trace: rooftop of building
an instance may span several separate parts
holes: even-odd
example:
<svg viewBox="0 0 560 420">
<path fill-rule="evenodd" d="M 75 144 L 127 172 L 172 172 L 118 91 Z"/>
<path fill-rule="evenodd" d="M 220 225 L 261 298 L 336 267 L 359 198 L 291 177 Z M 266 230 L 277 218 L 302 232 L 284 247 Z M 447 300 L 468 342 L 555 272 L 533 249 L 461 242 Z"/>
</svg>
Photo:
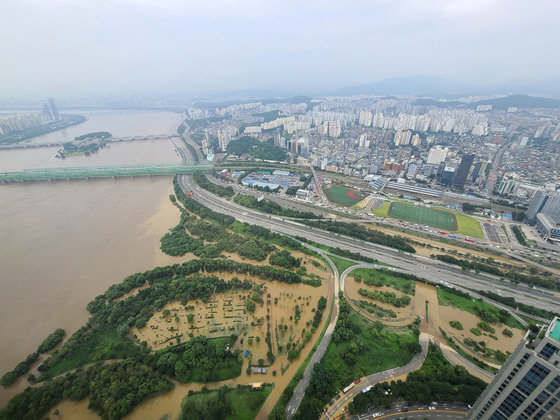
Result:
<svg viewBox="0 0 560 420">
<path fill-rule="evenodd" d="M 549 336 L 553 339 L 559 343 L 560 343 L 560 321 L 556 316 L 553 321 L 549 330 L 548 331 Z"/>
</svg>

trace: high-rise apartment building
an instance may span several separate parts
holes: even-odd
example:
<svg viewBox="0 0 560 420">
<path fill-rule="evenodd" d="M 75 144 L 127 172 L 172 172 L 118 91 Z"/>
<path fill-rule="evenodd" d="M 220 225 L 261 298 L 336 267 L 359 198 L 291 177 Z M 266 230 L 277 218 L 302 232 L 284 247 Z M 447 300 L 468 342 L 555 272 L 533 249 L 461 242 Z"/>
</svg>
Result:
<svg viewBox="0 0 560 420">
<path fill-rule="evenodd" d="M 328 126 L 328 135 L 331 137 L 336 138 L 340 137 L 341 131 L 341 125 L 340 121 L 329 121 Z"/>
<path fill-rule="evenodd" d="M 560 418 L 560 320 L 555 317 L 551 324 L 538 332 L 529 331 L 515 350 L 473 406 L 469 412 L 467 418 L 475 420 L 507 420 L 511 419 L 520 420 L 556 420 Z"/>
<path fill-rule="evenodd" d="M 448 147 L 436 146 L 430 149 L 426 164 L 427 163 L 430 164 L 438 165 L 442 162 L 444 162 L 447 156 L 448 151 Z"/>
<path fill-rule="evenodd" d="M 47 120 L 52 121 L 59 120 L 60 118 L 57 108 L 54 102 L 53 98 L 49 98 L 47 102 L 43 106 L 43 114 Z"/>
</svg>

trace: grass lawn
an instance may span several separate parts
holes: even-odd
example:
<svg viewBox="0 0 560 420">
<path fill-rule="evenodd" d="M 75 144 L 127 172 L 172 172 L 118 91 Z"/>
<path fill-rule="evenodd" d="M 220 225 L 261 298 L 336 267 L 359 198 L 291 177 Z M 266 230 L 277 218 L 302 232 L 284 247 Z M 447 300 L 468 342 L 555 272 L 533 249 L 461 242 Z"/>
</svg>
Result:
<svg viewBox="0 0 560 420">
<path fill-rule="evenodd" d="M 460 213 L 455 213 L 457 218 L 458 226 L 458 233 L 468 236 L 479 238 L 483 238 L 484 236 L 482 232 L 481 226 L 477 220 L 473 218 Z"/>
<path fill-rule="evenodd" d="M 363 278 L 368 278 L 381 281 L 385 286 L 391 287 L 401 292 L 414 295 L 415 287 L 415 283 L 413 280 L 407 279 L 402 278 L 385 273 L 379 270 L 367 268 L 360 268 L 352 271 L 350 274 L 352 276 L 359 276 Z"/>
<path fill-rule="evenodd" d="M 120 338 L 114 329 L 107 328 L 92 335 L 88 340 L 73 348 L 63 359 L 41 374 L 39 378 L 40 381 L 45 380 L 81 366 L 100 360 L 106 360 L 118 358 L 124 358 L 136 354 L 140 354 L 140 348 L 129 340 Z"/>
<path fill-rule="evenodd" d="M 198 392 L 184 398 L 181 406 L 187 401 L 194 403 L 200 411 L 204 411 L 204 406 L 213 405 L 217 398 L 224 398 L 229 404 L 231 408 L 231 413 L 223 418 L 229 420 L 239 420 L 254 419 L 261 407 L 273 388 L 272 384 L 264 384 L 261 389 L 254 390 L 249 387 L 243 387 L 228 389 L 221 397 L 218 390 L 214 390 L 206 392 Z M 189 418 L 188 413 L 181 413 L 180 418 Z"/>
<path fill-rule="evenodd" d="M 355 189 L 351 189 L 340 185 L 334 185 L 324 190 L 329 200 L 332 202 L 348 207 L 358 203 L 362 200 L 367 197 L 367 194 Z"/>
<path fill-rule="evenodd" d="M 348 268 L 358 264 L 356 262 L 348 261 L 331 255 L 327 256 L 329 257 L 338 269 L 340 275 Z"/>
<path fill-rule="evenodd" d="M 466 297 L 452 292 L 440 286 L 437 291 L 439 304 L 446 306 L 452 306 L 478 316 L 480 316 L 481 311 L 493 314 L 502 314 L 505 318 L 502 322 L 513 328 L 517 328 L 523 331 L 525 330 L 519 321 L 518 321 L 506 311 L 501 311 L 497 308 L 481 300 Z"/>
</svg>

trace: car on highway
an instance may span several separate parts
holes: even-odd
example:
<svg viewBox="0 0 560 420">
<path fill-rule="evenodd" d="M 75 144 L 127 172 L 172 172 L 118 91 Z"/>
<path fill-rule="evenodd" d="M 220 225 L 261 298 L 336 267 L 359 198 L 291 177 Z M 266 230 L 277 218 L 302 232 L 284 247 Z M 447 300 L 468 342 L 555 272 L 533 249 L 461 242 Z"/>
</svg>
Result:
<svg viewBox="0 0 560 420">
<path fill-rule="evenodd" d="M 358 379 L 354 382 L 355 385 L 356 383 L 356 385 L 360 383 L 360 381 L 362 380 Z"/>
<path fill-rule="evenodd" d="M 335 401 L 333 400 L 329 402 L 329 405 L 332 406 L 333 405 Z"/>
<path fill-rule="evenodd" d="M 336 396 L 335 399 L 337 402 L 339 400 L 341 396 L 340 395 L 340 394 Z"/>
<path fill-rule="evenodd" d="M 380 416 L 382 414 L 380 413 L 373 413 L 372 416 L 372 418 L 375 418 Z"/>
<path fill-rule="evenodd" d="M 365 388 L 360 392 L 365 393 L 366 393 L 370 391 L 372 387 L 371 385 Z"/>
<path fill-rule="evenodd" d="M 431 406 L 427 409 L 431 410 L 435 410 L 435 407 L 433 406 Z"/>
</svg>

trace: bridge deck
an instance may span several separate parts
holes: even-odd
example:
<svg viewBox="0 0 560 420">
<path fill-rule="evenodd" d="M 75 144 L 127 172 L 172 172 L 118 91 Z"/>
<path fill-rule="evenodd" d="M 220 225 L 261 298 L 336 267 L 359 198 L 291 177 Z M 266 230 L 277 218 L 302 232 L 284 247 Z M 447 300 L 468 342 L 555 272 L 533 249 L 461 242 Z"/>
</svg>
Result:
<svg viewBox="0 0 560 420">
<path fill-rule="evenodd" d="M 70 167 L 48 168 L 29 169 L 18 172 L 0 172 L 0 182 L 35 181 L 44 181 L 64 179 L 80 179 L 144 176 L 172 175 L 187 174 L 197 172 L 210 172 L 213 167 L 211 163 L 203 162 L 188 164 L 181 163 L 173 164 L 151 164 L 121 165 L 86 167 Z"/>
</svg>

